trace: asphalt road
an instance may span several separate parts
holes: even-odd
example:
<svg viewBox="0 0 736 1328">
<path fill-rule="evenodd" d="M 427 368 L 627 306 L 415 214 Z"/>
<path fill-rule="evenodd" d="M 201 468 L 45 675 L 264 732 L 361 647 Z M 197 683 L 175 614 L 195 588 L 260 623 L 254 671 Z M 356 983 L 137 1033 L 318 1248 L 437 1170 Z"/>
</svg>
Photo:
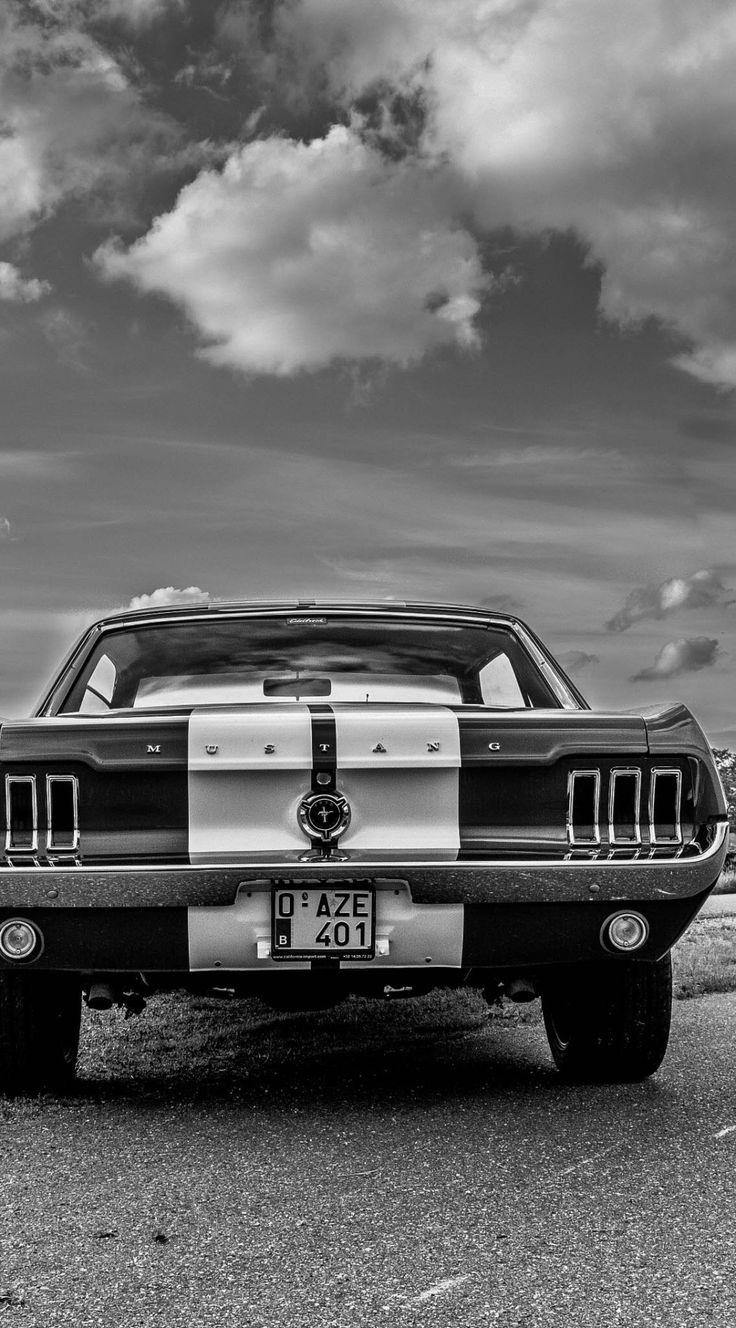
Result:
<svg viewBox="0 0 736 1328">
<path fill-rule="evenodd" d="M 107 1081 L 83 1079 L 75 1097 L 0 1104 L 0 1156 L 2 1163 L 0 1312 L 14 1328 L 55 1325 L 280 1326 L 445 1325 L 550 1328 L 625 1325 L 736 1325 L 736 1091 L 733 1074 L 736 995 L 677 1002 L 672 1046 L 662 1071 L 645 1084 L 619 1087 L 565 1087 L 552 1070 L 541 1028 L 500 1025 L 434 1042 L 407 1032 L 385 1055 L 347 1044 L 319 1063 L 304 1063 L 290 1041 L 281 1060 L 205 1084 L 193 1076 L 135 1078 L 134 1062 Z"/>
</svg>

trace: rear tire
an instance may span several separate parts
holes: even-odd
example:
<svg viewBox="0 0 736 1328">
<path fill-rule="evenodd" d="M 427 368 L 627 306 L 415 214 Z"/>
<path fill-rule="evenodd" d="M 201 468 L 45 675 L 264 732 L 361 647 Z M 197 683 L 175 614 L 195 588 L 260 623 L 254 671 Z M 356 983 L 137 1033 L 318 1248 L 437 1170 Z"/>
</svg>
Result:
<svg viewBox="0 0 736 1328">
<path fill-rule="evenodd" d="M 672 980 L 671 959 L 669 953 L 657 962 L 617 961 L 584 974 L 568 972 L 564 977 L 554 979 L 542 994 L 542 1005 L 547 1036 L 553 1058 L 562 1075 L 569 1081 L 625 1082 L 643 1079 L 655 1072 L 667 1051 L 671 1020 Z"/>
<path fill-rule="evenodd" d="M 46 1089 L 62 1090 L 70 1085 L 74 1078 L 79 1039 L 81 1012 L 81 982 L 75 975 L 62 975 L 13 970 L 0 973 L 0 1095 L 37 1092 Z"/>
</svg>

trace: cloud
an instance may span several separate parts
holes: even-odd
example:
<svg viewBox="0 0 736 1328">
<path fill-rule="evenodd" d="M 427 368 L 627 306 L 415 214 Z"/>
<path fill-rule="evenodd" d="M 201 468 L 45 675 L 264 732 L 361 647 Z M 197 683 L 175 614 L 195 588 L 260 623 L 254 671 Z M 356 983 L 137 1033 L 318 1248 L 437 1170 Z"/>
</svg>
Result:
<svg viewBox="0 0 736 1328">
<path fill-rule="evenodd" d="M 84 7 L 90 19 L 101 20 L 115 20 L 135 30 L 145 29 L 173 13 L 180 13 L 186 8 L 186 0 L 88 0 Z"/>
<path fill-rule="evenodd" d="M 95 256 L 100 270 L 107 279 L 128 278 L 144 291 L 162 293 L 182 304 L 207 344 L 200 354 L 213 363 L 247 371 L 284 375 L 320 368 L 336 360 L 376 358 L 406 367 L 442 344 L 472 348 L 477 341 L 474 325 L 481 293 L 489 286 L 472 236 L 448 216 L 444 176 L 418 169 L 397 171 L 350 129 L 336 126 L 323 138 L 304 144 L 274 137 L 251 143 L 230 156 L 222 171 L 205 171 L 181 192 L 171 212 L 157 218 L 148 234 L 127 249 L 117 242 L 104 245 Z"/>
<path fill-rule="evenodd" d="M 629 681 L 655 681 L 661 678 L 668 678 L 712 666 L 720 653 L 718 640 L 701 636 L 690 638 L 681 638 L 667 643 L 659 652 L 653 664 L 631 677 Z"/>
<path fill-rule="evenodd" d="M 622 609 L 605 624 L 608 631 L 624 631 L 640 620 L 661 619 L 679 610 L 726 606 L 736 602 L 733 592 L 724 587 L 713 569 L 703 569 L 687 577 L 670 579 L 658 584 L 652 584 L 633 590 L 627 598 Z"/>
<path fill-rule="evenodd" d="M 8 539 L 11 535 L 11 523 L 6 517 L 0 517 L 0 540 Z"/>
<path fill-rule="evenodd" d="M 0 8 L 0 105 L 2 109 L 2 134 L 0 138 L 0 240 L 25 234 L 69 197 L 94 194 L 123 199 L 128 213 L 130 191 L 153 172 L 180 168 L 183 159 L 202 163 L 203 151 L 199 145 L 183 146 L 181 131 L 171 118 L 148 104 L 119 59 L 84 27 L 85 18 L 99 18 L 101 11 L 92 5 L 53 0 L 22 5 L 9 0 Z M 129 7 L 130 13 L 143 14 L 157 7 L 140 3 Z"/>
<path fill-rule="evenodd" d="M 39 316 L 39 324 L 44 337 L 52 347 L 60 363 L 80 373 L 86 373 L 88 369 L 85 353 L 88 342 L 88 334 L 86 325 L 75 313 L 62 307 L 56 307 L 45 312 Z"/>
<path fill-rule="evenodd" d="M 51 453 L 32 449 L 13 449 L 0 452 L 0 480 L 34 479 L 47 480 L 55 483 L 64 478 L 70 473 L 76 464 L 77 458 L 74 452 Z"/>
<path fill-rule="evenodd" d="M 191 586 L 184 589 L 178 589 L 172 586 L 158 588 L 152 592 L 134 596 L 126 607 L 131 610 L 139 610 L 170 605 L 192 604 L 208 602 L 210 598 L 209 593 L 195 586 Z"/>
<path fill-rule="evenodd" d="M 134 30 L 144 29 L 173 11 L 183 11 L 187 0 L 29 0 L 28 8 L 42 19 L 80 26 L 86 23 L 97 24 L 114 21 Z"/>
<path fill-rule="evenodd" d="M 448 162 L 454 172 L 455 196 L 447 201 L 447 219 L 468 214 L 484 232 L 508 226 L 527 234 L 574 230 L 601 271 L 601 312 L 626 327 L 654 317 L 685 343 L 672 362 L 708 384 L 736 386 L 736 251 L 732 221 L 736 198 L 736 175 L 722 166 L 736 150 L 736 17 L 730 0 L 710 0 L 705 4 L 594 0 L 387 0 L 372 6 L 361 0 L 289 0 L 277 6 L 264 66 L 295 71 L 308 93 L 325 86 L 344 114 L 363 110 L 367 132 L 382 122 L 381 141 L 392 146 L 395 173 L 411 172 L 415 147 L 424 163 Z M 421 107 L 420 123 L 414 116 L 411 142 L 396 106 Z M 252 41 L 253 23 L 243 26 Z M 237 31 L 230 7 L 230 30 Z"/>
<path fill-rule="evenodd" d="M 567 673 L 576 673 L 598 664 L 600 661 L 597 655 L 578 650 L 570 650 L 559 655 L 558 659 L 561 666 Z"/>
<path fill-rule="evenodd" d="M 0 265 L 0 300 L 12 302 L 25 303 L 35 302 L 50 291 L 51 287 L 48 282 L 33 278 L 27 279 L 22 277 L 15 265 L 2 261 Z"/>
<path fill-rule="evenodd" d="M 450 464 L 461 469 L 494 470 L 512 470 L 532 467 L 538 472 L 550 471 L 554 476 L 561 470 L 574 472 L 580 470 L 587 475 L 593 467 L 614 474 L 625 474 L 630 468 L 630 461 L 619 450 L 612 448 L 600 449 L 542 443 L 464 455 L 450 455 L 447 459 Z M 565 484 L 571 481 L 566 473 Z"/>
</svg>

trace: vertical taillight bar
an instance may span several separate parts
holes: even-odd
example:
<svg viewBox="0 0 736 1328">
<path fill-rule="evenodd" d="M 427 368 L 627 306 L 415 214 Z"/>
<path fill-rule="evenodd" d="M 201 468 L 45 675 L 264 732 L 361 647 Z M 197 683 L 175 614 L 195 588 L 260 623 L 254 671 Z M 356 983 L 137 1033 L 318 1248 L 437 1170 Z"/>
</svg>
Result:
<svg viewBox="0 0 736 1328">
<path fill-rule="evenodd" d="M 599 769 L 580 771 L 571 771 L 568 777 L 567 831 L 569 844 L 583 846 L 599 845 L 601 841 L 600 830 L 600 792 L 601 778 Z"/>
<path fill-rule="evenodd" d="M 613 768 L 610 774 L 608 808 L 609 832 L 609 842 L 613 845 L 641 845 L 640 817 L 641 813 L 641 770 L 637 768 Z"/>
<path fill-rule="evenodd" d="M 682 789 L 682 771 L 677 768 L 654 768 L 651 773 L 649 804 L 650 836 L 652 845 L 666 845 L 682 843 L 681 809 Z"/>
<path fill-rule="evenodd" d="M 78 781 L 76 775 L 46 775 L 47 828 L 47 852 L 74 852 L 78 849 L 80 840 L 79 823 L 79 796 Z"/>
<path fill-rule="evenodd" d="M 38 848 L 38 810 L 36 780 L 35 775 L 5 775 L 6 826 L 5 843 L 6 852 L 17 852 L 35 854 Z"/>
</svg>

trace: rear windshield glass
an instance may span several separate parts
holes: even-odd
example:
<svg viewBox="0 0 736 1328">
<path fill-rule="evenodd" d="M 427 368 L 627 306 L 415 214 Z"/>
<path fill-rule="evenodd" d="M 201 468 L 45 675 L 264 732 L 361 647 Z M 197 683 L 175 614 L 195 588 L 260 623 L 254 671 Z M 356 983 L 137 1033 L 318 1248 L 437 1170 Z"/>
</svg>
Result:
<svg viewBox="0 0 736 1328">
<path fill-rule="evenodd" d="M 559 706 L 559 700 L 511 630 L 501 627 L 466 626 L 455 623 L 372 619 L 279 617 L 208 619 L 107 631 L 102 635 L 59 709 L 61 713 L 97 713 L 128 708 L 140 710 L 273 701 L 400 701 L 483 704 L 504 709 Z"/>
</svg>

